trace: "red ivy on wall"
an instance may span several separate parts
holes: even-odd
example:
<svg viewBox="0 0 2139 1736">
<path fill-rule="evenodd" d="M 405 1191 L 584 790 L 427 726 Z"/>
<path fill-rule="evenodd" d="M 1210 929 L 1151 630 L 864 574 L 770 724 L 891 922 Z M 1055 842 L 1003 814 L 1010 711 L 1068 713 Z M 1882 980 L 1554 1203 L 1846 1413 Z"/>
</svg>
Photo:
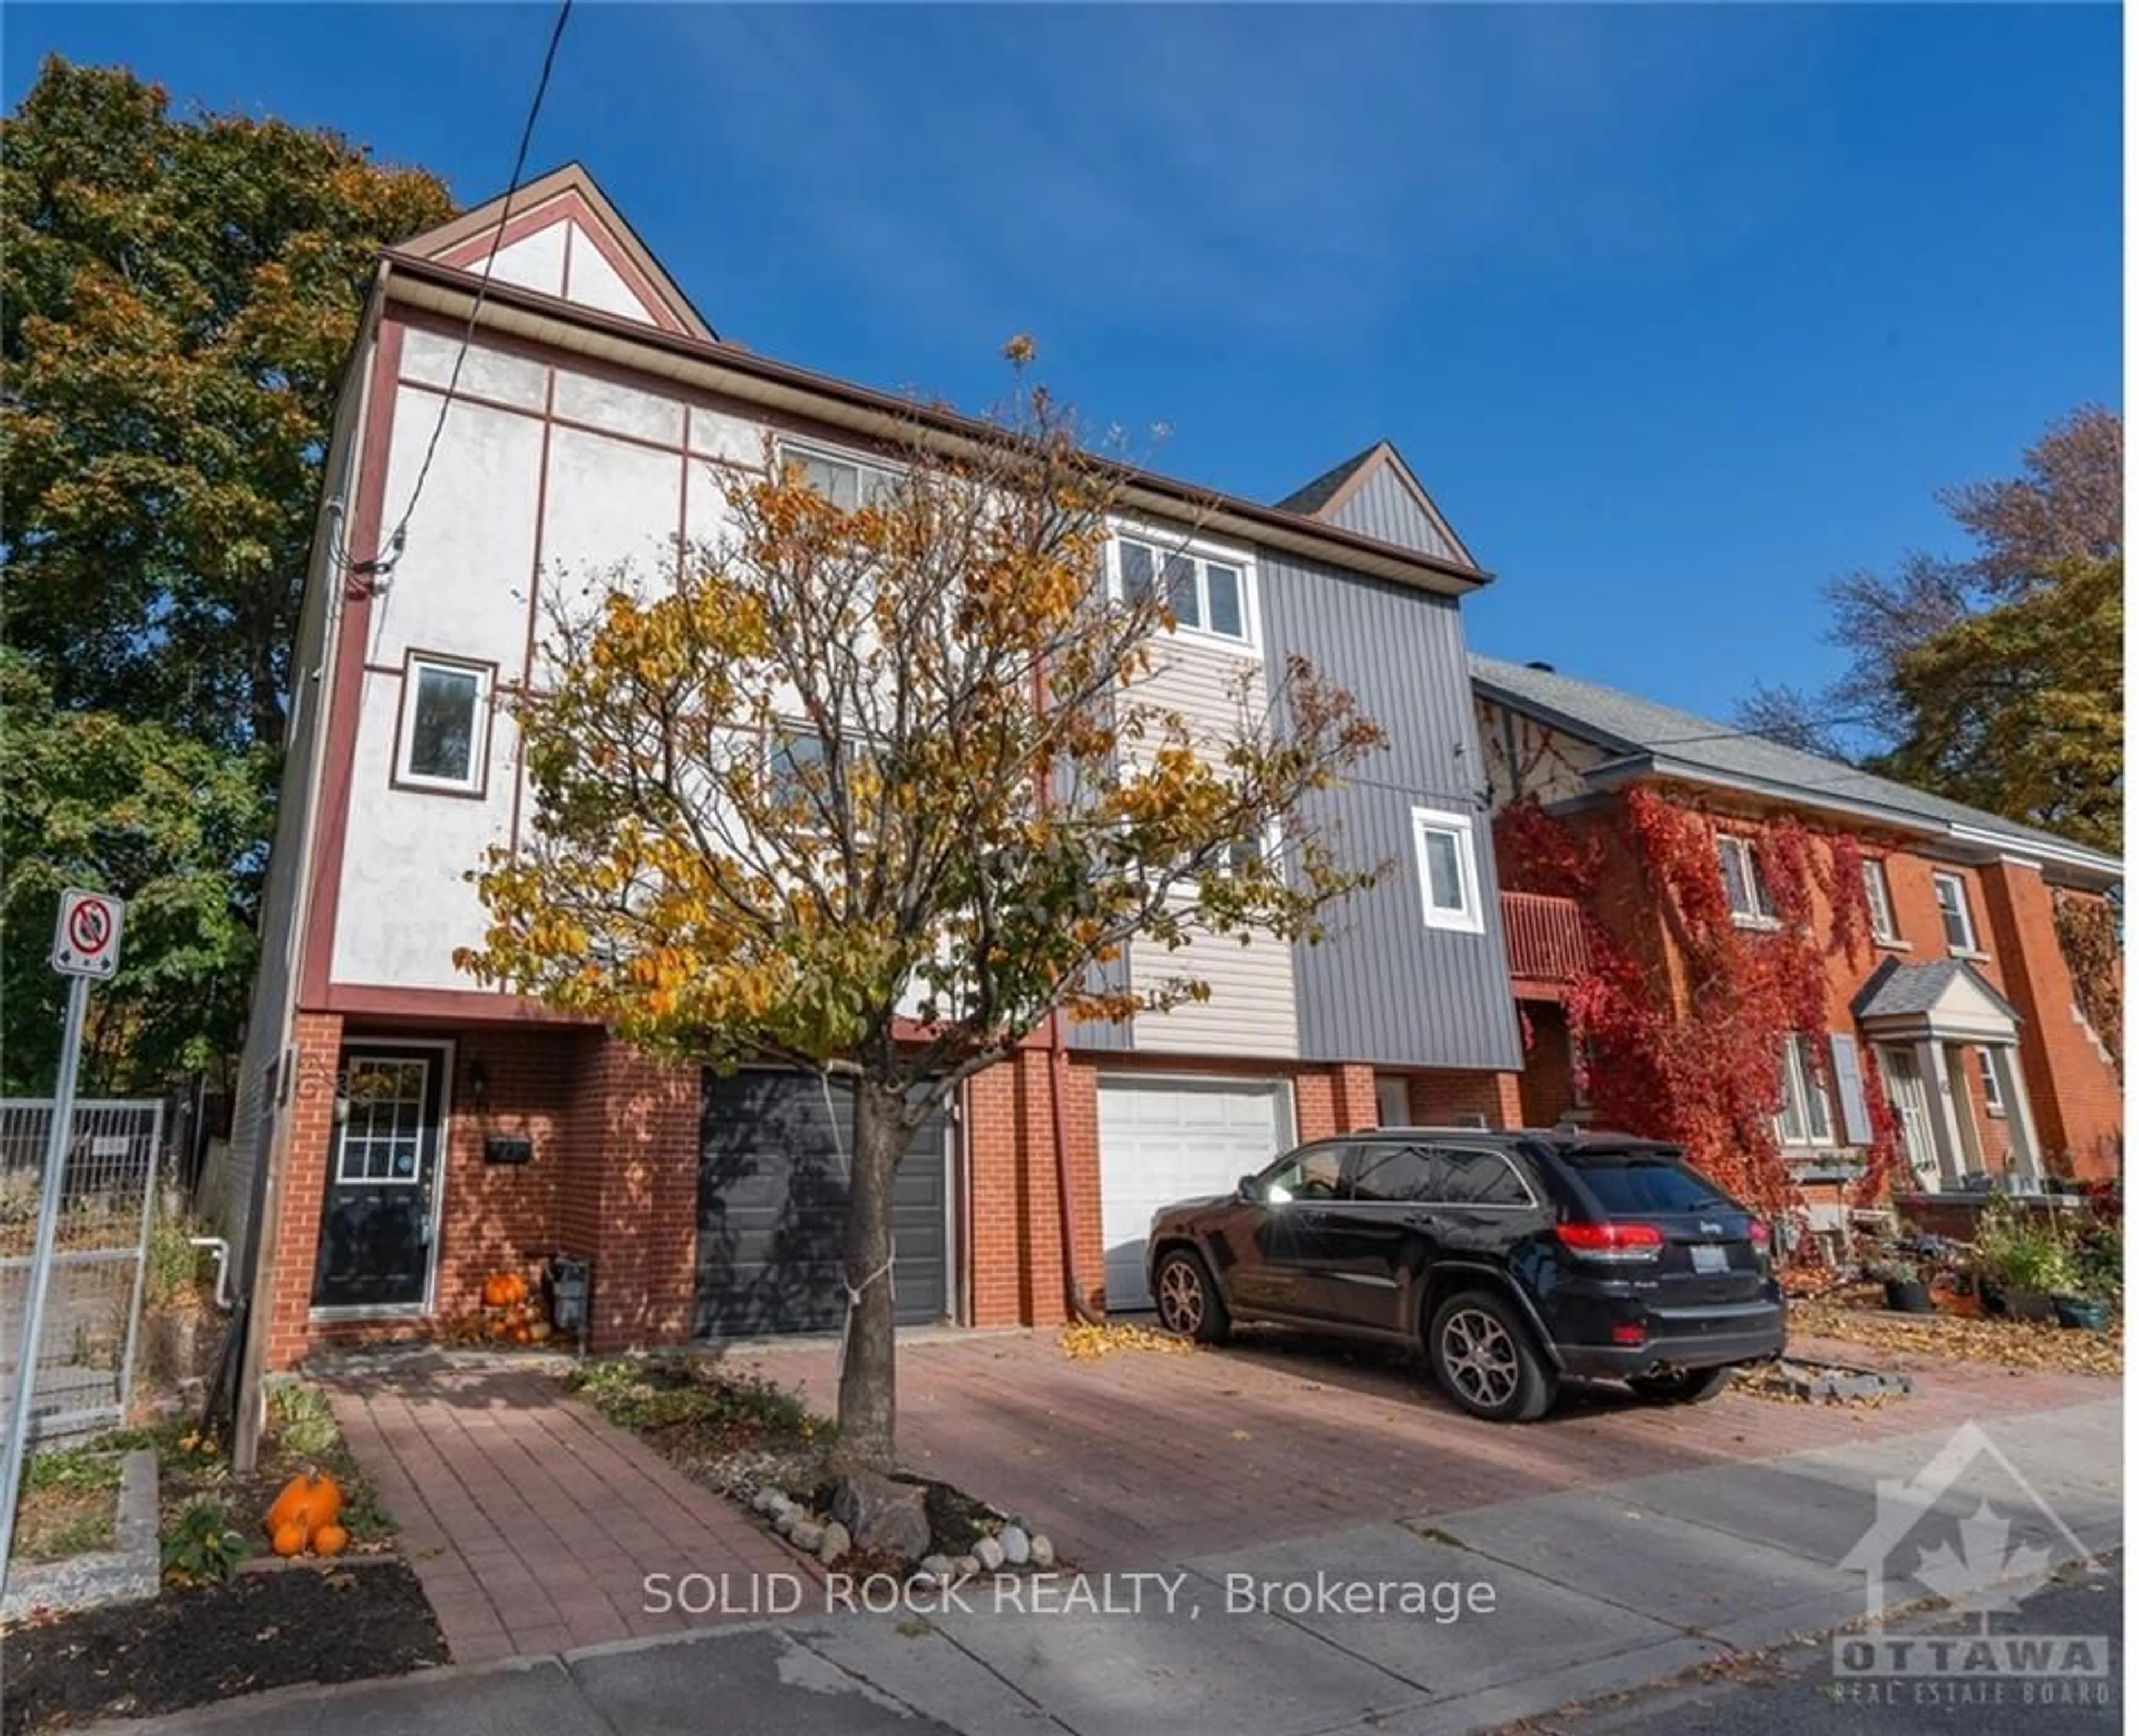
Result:
<svg viewBox="0 0 2139 1736">
<path fill-rule="evenodd" d="M 1794 819 L 1732 824 L 1729 829 L 1753 839 L 1775 922 L 1773 927 L 1746 928 L 1732 917 L 1719 866 L 1716 827 L 1704 815 L 1648 790 L 1634 790 L 1611 811 L 1561 820 L 1529 800 L 1505 808 L 1495 821 L 1496 855 L 1510 889 L 1573 897 L 1582 907 L 1589 943 L 1590 968 L 1569 987 L 1566 1006 L 1586 1059 L 1588 1092 L 1600 1123 L 1681 1144 L 1698 1165 L 1740 1197 L 1767 1210 L 1784 1210 L 1800 1199 L 1775 1132 L 1785 1038 L 1795 1031 L 1813 1034 L 1815 1068 L 1828 1074 L 1827 961 L 1831 956 L 1869 959 L 1869 919 L 1858 842 L 1844 833 L 1814 833 Z M 1862 1070 L 1873 1136 L 1866 1171 L 1853 1189 L 1860 1201 L 1882 1193 L 1897 1147 L 1893 1116 L 1869 1057 Z M 1831 914 L 1823 936 L 1817 920 L 1821 902 Z M 1641 885 L 1607 883 L 1613 874 L 1634 877 Z"/>
</svg>

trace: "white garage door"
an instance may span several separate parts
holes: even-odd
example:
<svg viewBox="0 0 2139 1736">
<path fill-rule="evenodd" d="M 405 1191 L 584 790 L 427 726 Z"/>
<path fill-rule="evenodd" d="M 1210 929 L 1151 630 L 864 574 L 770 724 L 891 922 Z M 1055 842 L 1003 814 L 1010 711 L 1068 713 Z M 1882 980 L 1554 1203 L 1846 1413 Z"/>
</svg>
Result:
<svg viewBox="0 0 2139 1736">
<path fill-rule="evenodd" d="M 1290 1140 L 1285 1089 L 1278 1083 L 1233 1079 L 1197 1081 L 1117 1078 L 1103 1078 L 1099 1084 L 1099 1117 L 1107 1304 L 1111 1312 L 1145 1308 L 1151 1303 L 1145 1265 L 1145 1239 L 1153 1212 L 1160 1206 L 1182 1199 L 1231 1192 L 1242 1175 L 1260 1170 Z"/>
</svg>

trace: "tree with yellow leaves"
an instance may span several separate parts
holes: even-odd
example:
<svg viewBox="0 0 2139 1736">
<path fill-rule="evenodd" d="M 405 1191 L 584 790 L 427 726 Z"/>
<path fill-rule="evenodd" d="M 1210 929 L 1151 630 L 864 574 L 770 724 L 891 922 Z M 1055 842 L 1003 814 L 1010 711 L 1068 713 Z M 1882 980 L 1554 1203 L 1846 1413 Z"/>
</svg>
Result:
<svg viewBox="0 0 2139 1736">
<path fill-rule="evenodd" d="M 477 877 L 490 926 L 463 968 L 607 1025 L 647 1050 L 721 1068 L 758 1059 L 810 1069 L 853 1090 L 852 1179 L 842 1255 L 850 1302 L 838 1412 L 844 1453 L 856 1463 L 888 1463 L 895 1430 L 891 1194 L 900 1154 L 955 1086 L 1060 1016 L 1123 1019 L 1206 997 L 1188 943 L 1212 937 L 1319 938 L 1327 907 L 1373 876 L 1304 819 L 1304 800 L 1383 744 L 1378 726 L 1302 660 L 1273 672 L 1266 705 L 1241 687 L 1236 714 L 1216 732 L 1157 702 L 1148 685 L 1174 626 L 1162 584 L 1124 594 L 1102 577 L 1125 470 L 1081 441 L 1072 417 L 1021 379 L 1030 344 L 1006 351 L 1021 379 L 1007 409 L 962 436 L 918 419 L 858 488 L 826 487 L 767 446 L 764 474 L 729 483 L 721 540 L 691 550 L 673 589 L 612 585 L 595 606 L 555 619 L 546 680 L 518 706 L 536 822 L 516 852 L 494 851 Z M 1181 961 L 1178 973 L 1131 991 L 1110 969 L 1131 942 Z"/>
</svg>

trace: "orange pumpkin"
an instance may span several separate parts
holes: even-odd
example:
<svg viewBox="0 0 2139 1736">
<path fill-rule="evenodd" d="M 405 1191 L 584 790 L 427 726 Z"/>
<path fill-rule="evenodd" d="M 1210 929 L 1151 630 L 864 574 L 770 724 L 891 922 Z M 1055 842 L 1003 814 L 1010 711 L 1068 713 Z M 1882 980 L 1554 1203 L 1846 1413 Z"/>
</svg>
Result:
<svg viewBox="0 0 2139 1736">
<path fill-rule="evenodd" d="M 482 1300 L 486 1307 L 495 1308 L 509 1308 L 525 1300 L 527 1293 L 526 1279 L 517 1273 L 502 1272 L 492 1274 L 485 1279 L 482 1288 Z"/>
<path fill-rule="evenodd" d="M 306 1544 L 306 1533 L 303 1527 L 295 1522 L 281 1525 L 273 1532 L 272 1542 L 274 1553 L 280 1557 L 294 1557 L 302 1553 Z"/>
<path fill-rule="evenodd" d="M 321 1557 L 332 1557 L 343 1552 L 348 1546 L 350 1540 L 349 1532 L 339 1525 L 331 1523 L 320 1527 L 313 1534 L 311 1546 L 314 1552 Z"/>
<path fill-rule="evenodd" d="M 276 1541 L 277 1553 L 295 1553 L 302 1549 L 306 1538 L 321 1526 L 332 1524 L 340 1517 L 344 1497 L 337 1482 L 333 1477 L 310 1472 L 291 1479 L 278 1495 L 268 1513 L 266 1528 Z M 280 1541 L 282 1533 L 294 1528 L 299 1540 L 295 1549 L 282 1551 Z"/>
</svg>

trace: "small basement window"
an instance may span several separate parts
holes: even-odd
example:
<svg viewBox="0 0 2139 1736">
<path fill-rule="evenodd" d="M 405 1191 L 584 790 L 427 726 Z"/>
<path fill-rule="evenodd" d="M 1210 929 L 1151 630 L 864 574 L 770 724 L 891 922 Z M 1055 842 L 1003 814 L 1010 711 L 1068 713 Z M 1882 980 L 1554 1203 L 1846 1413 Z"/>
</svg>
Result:
<svg viewBox="0 0 2139 1736">
<path fill-rule="evenodd" d="M 492 666 L 457 662 L 423 653 L 411 653 L 404 669 L 394 782 L 411 788 L 448 793 L 480 795 L 485 782 Z"/>
</svg>

